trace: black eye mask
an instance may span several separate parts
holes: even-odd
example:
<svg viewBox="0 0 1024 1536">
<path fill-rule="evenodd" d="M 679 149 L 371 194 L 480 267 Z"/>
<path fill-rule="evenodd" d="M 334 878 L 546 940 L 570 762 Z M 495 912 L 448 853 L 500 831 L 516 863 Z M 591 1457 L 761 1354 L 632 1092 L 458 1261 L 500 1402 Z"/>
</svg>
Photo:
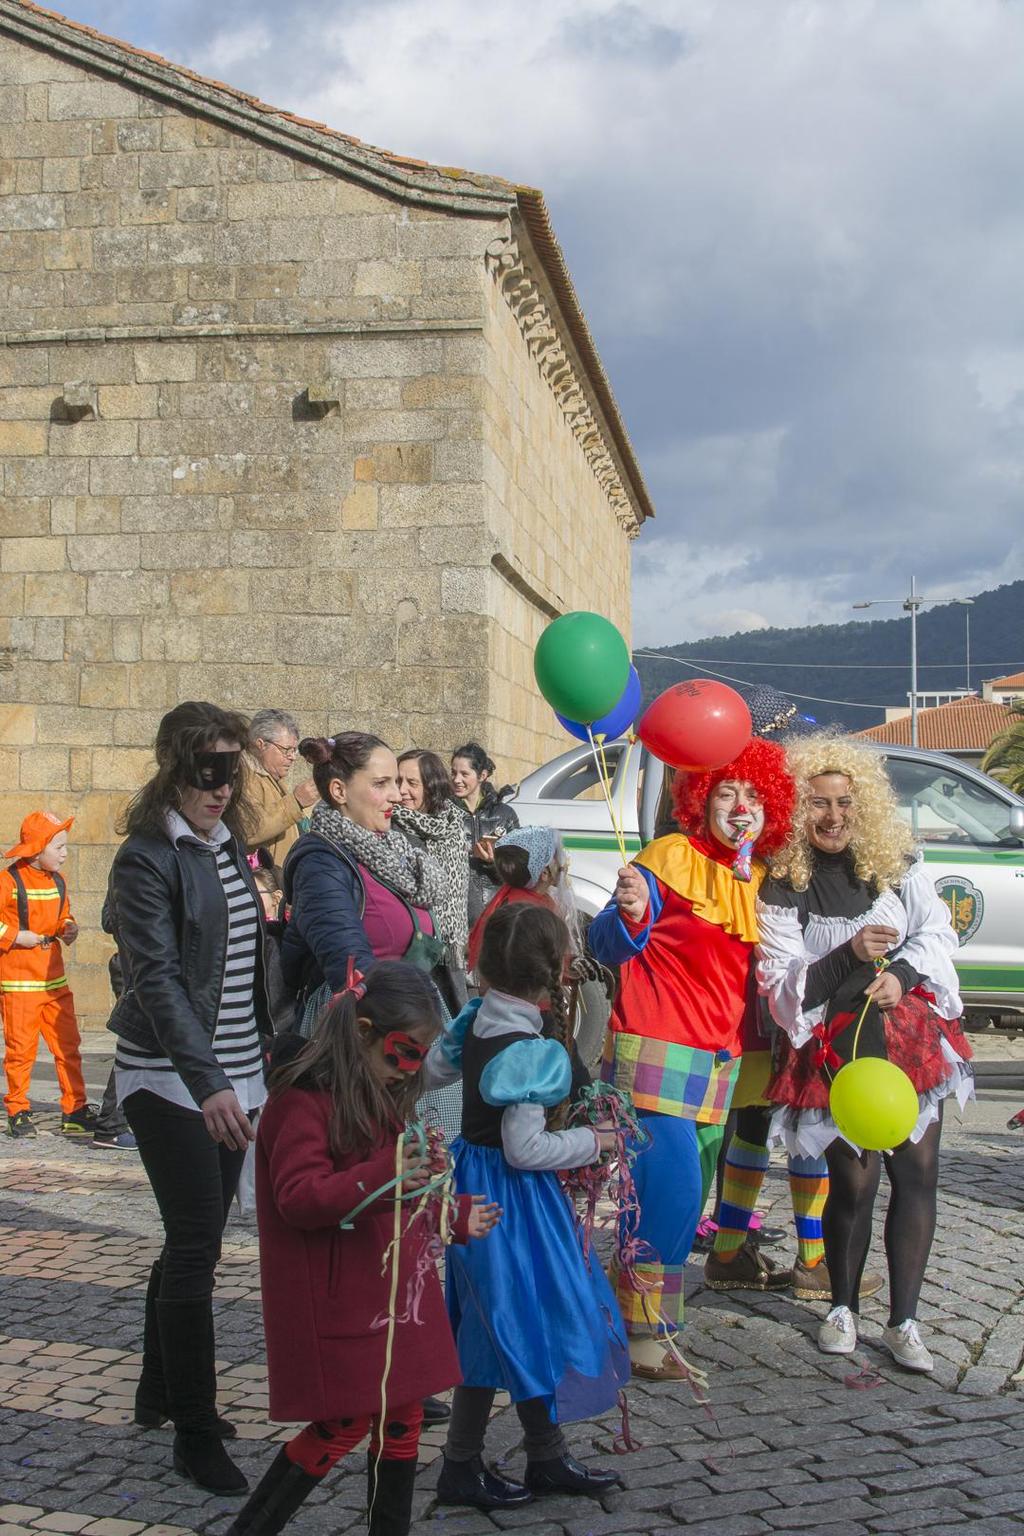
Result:
<svg viewBox="0 0 1024 1536">
<path fill-rule="evenodd" d="M 214 790 L 233 783 L 237 775 L 241 754 L 239 749 L 224 752 L 202 751 L 193 755 L 186 781 L 192 787 L 205 790 Z"/>
</svg>

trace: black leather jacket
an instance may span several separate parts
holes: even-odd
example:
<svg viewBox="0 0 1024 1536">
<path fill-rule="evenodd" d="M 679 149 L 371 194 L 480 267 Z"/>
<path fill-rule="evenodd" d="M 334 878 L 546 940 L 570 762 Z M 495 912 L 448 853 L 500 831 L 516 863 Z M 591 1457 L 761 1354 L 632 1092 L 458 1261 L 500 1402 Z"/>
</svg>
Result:
<svg viewBox="0 0 1024 1536">
<path fill-rule="evenodd" d="M 487 785 L 476 812 L 470 812 L 463 801 L 455 801 L 463 815 L 467 852 L 482 838 L 499 838 L 502 834 L 519 827 L 518 817 L 510 806 L 499 800 L 495 792 Z M 500 882 L 492 865 L 469 855 L 468 921 L 470 930 L 492 898 Z"/>
<path fill-rule="evenodd" d="M 231 1087 L 229 1078 L 216 1059 L 212 1046 L 224 976 L 228 931 L 227 908 L 213 852 L 195 840 L 136 834 L 128 838 L 117 851 L 110 873 L 104 924 L 117 940 L 124 986 L 107 1026 L 113 1033 L 146 1050 L 167 1054 L 198 1106 L 212 1094 Z M 258 944 L 254 994 L 255 1015 L 261 1037 L 268 1040 L 272 1034 L 262 949 Z M 245 854 L 233 838 L 232 855 L 247 886 L 259 902 Z"/>
</svg>

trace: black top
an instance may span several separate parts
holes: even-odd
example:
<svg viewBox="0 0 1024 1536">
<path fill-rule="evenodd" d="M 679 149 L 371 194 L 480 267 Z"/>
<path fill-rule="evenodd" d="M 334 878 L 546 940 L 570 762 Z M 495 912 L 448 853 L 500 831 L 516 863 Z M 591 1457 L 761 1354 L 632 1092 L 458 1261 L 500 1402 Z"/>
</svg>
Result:
<svg viewBox="0 0 1024 1536">
<path fill-rule="evenodd" d="M 877 892 L 856 874 L 854 856 L 849 849 L 837 854 L 811 849 L 811 877 L 807 889 L 799 892 L 785 882 L 768 877 L 760 887 L 759 898 L 765 905 L 796 909 L 801 926 L 805 931 L 813 917 L 855 919 L 866 914 L 877 898 Z M 847 940 L 809 966 L 803 998 L 804 1007 L 810 1009 L 828 1001 L 842 986 L 857 974 L 855 991 L 869 984 L 876 974 L 873 962 L 861 962 L 854 953 L 851 940 Z M 920 973 L 906 960 L 894 958 L 888 970 L 900 981 L 904 994 L 920 983 Z"/>
<path fill-rule="evenodd" d="M 527 1032 L 511 1032 L 499 1034 L 482 1040 L 470 1028 L 465 1036 L 462 1053 L 463 1087 L 462 1138 L 472 1144 L 493 1147 L 502 1147 L 501 1122 L 506 1106 L 495 1106 L 486 1102 L 480 1094 L 480 1080 L 487 1065 L 506 1047 L 516 1041 L 538 1037 Z M 589 1087 L 593 1081 L 573 1041 L 569 1052 L 571 1069 L 570 1100 L 575 1101 L 584 1087 Z M 551 1038 L 553 1034 L 553 1019 L 551 1013 L 543 1013 L 543 1038 Z"/>
<path fill-rule="evenodd" d="M 470 1144 L 494 1148 L 502 1147 L 501 1123 L 506 1105 L 490 1105 L 483 1098 L 480 1091 L 481 1078 L 487 1065 L 514 1042 L 537 1038 L 527 1031 L 504 1032 L 481 1040 L 470 1027 L 464 1039 L 462 1051 L 462 1138 Z"/>
</svg>

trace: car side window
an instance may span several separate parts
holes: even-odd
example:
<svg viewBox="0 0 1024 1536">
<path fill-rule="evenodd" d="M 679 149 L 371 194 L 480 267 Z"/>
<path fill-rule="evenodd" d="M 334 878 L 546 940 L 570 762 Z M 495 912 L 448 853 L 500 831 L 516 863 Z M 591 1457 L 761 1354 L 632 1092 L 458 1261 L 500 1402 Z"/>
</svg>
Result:
<svg viewBox="0 0 1024 1536">
<path fill-rule="evenodd" d="M 995 794 L 941 765 L 891 758 L 886 761 L 887 772 L 897 797 L 900 814 L 911 828 L 917 840 L 928 845 L 959 844 L 994 846 L 1015 841 L 1010 833 L 1008 805 Z"/>
<path fill-rule="evenodd" d="M 545 800 L 598 800 L 604 798 L 599 775 L 592 753 L 566 768 L 565 772 L 547 782 L 540 797 Z M 614 781 L 624 749 L 621 744 L 605 748 L 605 759 L 609 776 Z"/>
</svg>

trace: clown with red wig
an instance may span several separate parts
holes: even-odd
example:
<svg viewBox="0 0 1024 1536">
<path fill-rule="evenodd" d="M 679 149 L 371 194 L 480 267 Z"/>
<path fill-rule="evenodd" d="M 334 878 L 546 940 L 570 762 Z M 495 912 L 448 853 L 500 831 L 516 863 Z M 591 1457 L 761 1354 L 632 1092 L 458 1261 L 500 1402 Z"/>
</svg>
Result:
<svg viewBox="0 0 1024 1536">
<path fill-rule="evenodd" d="M 682 1326 L 685 1264 L 716 1166 L 744 1047 L 764 1049 L 758 1030 L 752 958 L 758 935 L 754 902 L 765 871 L 763 860 L 786 842 L 796 791 L 781 747 L 755 737 L 732 762 L 713 772 L 676 775 L 673 812 L 681 830 L 655 839 L 620 873 L 612 900 L 590 926 L 589 945 L 600 962 L 622 967 L 605 1050 L 604 1077 L 629 1092 L 652 1140 L 638 1155 L 634 1172 L 642 1213 L 638 1233 L 642 1248 L 633 1276 L 617 1275 L 617 1293 L 629 1335 L 634 1374 L 653 1380 L 679 1378 L 686 1370 L 664 1342 Z"/>
</svg>

